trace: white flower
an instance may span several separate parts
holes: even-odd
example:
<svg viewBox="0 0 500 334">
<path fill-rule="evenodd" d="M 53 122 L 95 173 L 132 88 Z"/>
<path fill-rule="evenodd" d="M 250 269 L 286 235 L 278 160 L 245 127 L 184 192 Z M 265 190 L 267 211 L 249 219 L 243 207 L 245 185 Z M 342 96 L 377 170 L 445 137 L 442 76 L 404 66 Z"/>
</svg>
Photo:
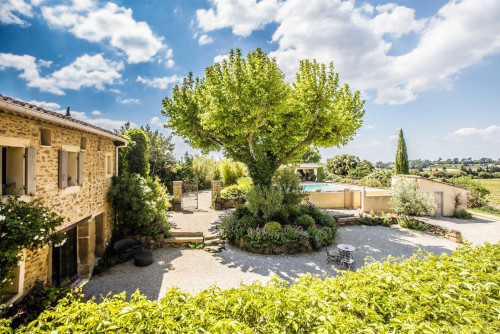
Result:
<svg viewBox="0 0 500 334">
<path fill-rule="evenodd" d="M 4 215 L 0 215 L 0 221 L 6 220 L 5 219 L 6 217 Z"/>
<path fill-rule="evenodd" d="M 34 240 L 38 240 L 39 236 L 37 234 L 34 238 Z"/>
</svg>

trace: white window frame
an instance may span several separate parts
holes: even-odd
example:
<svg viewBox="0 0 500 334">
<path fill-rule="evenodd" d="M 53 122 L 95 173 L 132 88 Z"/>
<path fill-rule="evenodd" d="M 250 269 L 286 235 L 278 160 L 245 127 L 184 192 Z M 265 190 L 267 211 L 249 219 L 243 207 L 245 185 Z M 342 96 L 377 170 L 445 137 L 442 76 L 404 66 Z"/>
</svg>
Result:
<svg viewBox="0 0 500 334">
<path fill-rule="evenodd" d="M 21 138 L 6 137 L 0 136 L 0 149 L 3 149 L 3 147 L 10 148 L 17 148 L 25 150 L 26 148 L 30 146 L 30 140 Z M 23 193 L 19 194 L 3 195 L 3 189 L 0 189 L 0 198 L 9 196 L 16 195 L 29 198 L 29 196 L 26 196 L 25 188 L 26 184 L 26 177 L 25 154 L 23 151 L 23 158 L 21 163 L 22 169 L 21 177 L 22 181 L 20 187 L 16 186 L 18 188 L 24 189 Z M 3 176 L 3 152 L 0 152 L 0 185 L 3 185 L 4 181 L 2 178 Z"/>
<path fill-rule="evenodd" d="M 59 189 L 62 191 L 62 195 L 65 195 L 75 193 L 80 191 L 82 186 L 78 185 L 76 180 L 78 173 L 78 161 L 75 161 L 76 172 L 74 176 L 75 176 L 75 185 L 69 185 L 69 181 L 67 187 L 63 189 Z M 80 147 L 78 146 L 68 145 L 64 145 L 63 143 L 62 148 L 61 146 L 62 151 L 66 151 L 70 153 L 77 154 L 82 151 Z M 70 166 L 69 161 L 69 154 L 68 155 L 68 170 Z M 68 175 L 69 177 L 69 172 Z"/>
</svg>

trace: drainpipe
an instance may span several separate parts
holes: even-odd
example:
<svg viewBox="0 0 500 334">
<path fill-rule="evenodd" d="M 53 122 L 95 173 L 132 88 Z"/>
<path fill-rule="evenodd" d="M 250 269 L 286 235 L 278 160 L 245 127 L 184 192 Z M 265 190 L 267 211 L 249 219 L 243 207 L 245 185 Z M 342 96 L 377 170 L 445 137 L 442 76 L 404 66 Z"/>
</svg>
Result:
<svg viewBox="0 0 500 334">
<path fill-rule="evenodd" d="M 120 175 L 119 174 L 119 149 L 127 147 L 128 143 L 123 144 L 125 145 L 117 145 L 115 148 L 115 172 L 116 170 L 115 175 L 116 176 Z"/>
</svg>

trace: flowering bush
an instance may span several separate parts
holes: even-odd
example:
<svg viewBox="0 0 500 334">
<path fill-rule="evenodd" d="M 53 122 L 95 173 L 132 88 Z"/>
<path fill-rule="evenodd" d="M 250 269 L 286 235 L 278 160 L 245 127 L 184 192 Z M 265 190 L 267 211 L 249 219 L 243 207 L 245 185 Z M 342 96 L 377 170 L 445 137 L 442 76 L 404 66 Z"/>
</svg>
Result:
<svg viewBox="0 0 500 334">
<path fill-rule="evenodd" d="M 12 271 L 22 259 L 22 249 L 35 250 L 41 248 L 47 245 L 56 245 L 65 241 L 65 233 L 55 233 L 55 229 L 63 223 L 64 219 L 43 206 L 43 203 L 37 199 L 30 202 L 25 202 L 16 197 L 10 197 L 4 202 L 0 201 L 0 298 L 4 295 L 5 291 L 13 276 Z"/>
</svg>

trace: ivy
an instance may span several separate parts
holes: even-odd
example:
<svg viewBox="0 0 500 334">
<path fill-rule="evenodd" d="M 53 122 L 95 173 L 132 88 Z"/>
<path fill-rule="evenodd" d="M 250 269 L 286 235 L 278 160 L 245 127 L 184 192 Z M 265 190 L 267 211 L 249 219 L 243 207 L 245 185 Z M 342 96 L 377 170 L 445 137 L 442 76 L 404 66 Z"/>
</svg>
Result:
<svg viewBox="0 0 500 334">
<path fill-rule="evenodd" d="M 0 202 L 0 296 L 3 296 L 13 276 L 12 271 L 22 259 L 22 249 L 35 250 L 45 247 L 62 243 L 65 238 L 65 233 L 55 233 L 56 228 L 64 222 L 64 219 L 48 209 L 44 206 L 42 201 L 38 199 L 28 202 L 21 201 L 18 197 L 10 197 L 4 202 Z"/>
</svg>

